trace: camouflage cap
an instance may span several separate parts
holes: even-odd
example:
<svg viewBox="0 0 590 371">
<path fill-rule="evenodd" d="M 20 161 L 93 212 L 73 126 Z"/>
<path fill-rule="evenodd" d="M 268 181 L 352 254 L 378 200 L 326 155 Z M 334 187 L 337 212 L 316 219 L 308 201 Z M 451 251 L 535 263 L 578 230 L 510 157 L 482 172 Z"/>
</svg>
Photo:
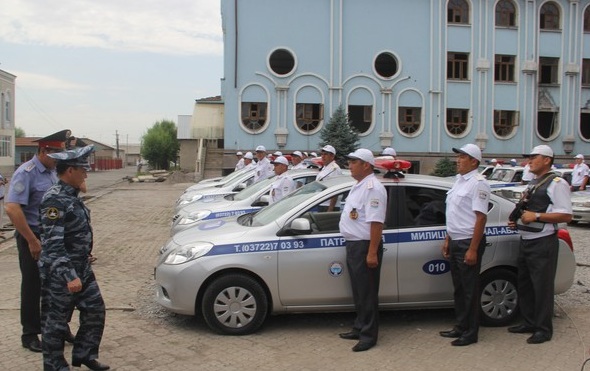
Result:
<svg viewBox="0 0 590 371">
<path fill-rule="evenodd" d="M 88 145 L 84 147 L 79 147 L 62 152 L 47 154 L 53 159 L 57 160 L 58 164 L 65 164 L 69 166 L 84 167 L 87 171 L 91 169 L 89 161 L 89 157 L 92 152 L 94 152 L 94 145 Z"/>
</svg>

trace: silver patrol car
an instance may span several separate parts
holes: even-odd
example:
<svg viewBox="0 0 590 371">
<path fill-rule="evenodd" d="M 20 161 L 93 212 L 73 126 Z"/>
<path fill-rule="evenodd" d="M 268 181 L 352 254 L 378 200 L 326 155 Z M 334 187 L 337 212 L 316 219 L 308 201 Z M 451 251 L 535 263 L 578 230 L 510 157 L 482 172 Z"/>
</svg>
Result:
<svg viewBox="0 0 590 371">
<path fill-rule="evenodd" d="M 190 315 L 200 314 L 212 330 L 224 334 L 241 335 L 255 332 L 260 328 L 268 314 L 304 312 L 354 311 L 346 261 L 345 242 L 338 230 L 341 208 L 354 181 L 351 177 L 341 176 L 307 184 L 285 198 L 253 214 L 247 214 L 208 230 L 191 229 L 178 233 L 163 246 L 155 270 L 158 302 L 173 312 Z M 453 291 L 449 262 L 441 256 L 441 247 L 445 235 L 445 198 L 454 180 L 409 174 L 401 179 L 381 179 L 388 193 L 388 208 L 383 232 L 384 252 L 381 274 L 380 305 L 381 309 L 453 307 Z M 486 229 L 487 245 L 482 264 L 481 277 L 480 308 L 482 321 L 489 325 L 506 325 L 514 319 L 518 311 L 516 279 L 516 264 L 519 242 L 518 232 L 507 228 L 508 216 L 515 204 L 496 195 L 491 195 Z M 561 230 L 558 268 L 555 283 L 556 293 L 562 293 L 572 285 L 575 268 L 573 249 L 567 230 Z M 321 205 L 338 196 L 336 210 L 328 211 Z"/>
<path fill-rule="evenodd" d="M 210 229 L 221 223 L 220 219 L 226 220 L 231 218 L 235 219 L 241 215 L 257 211 L 261 208 L 268 205 L 268 199 L 265 200 L 263 196 L 268 195 L 271 187 L 276 177 L 272 177 L 249 186 L 240 192 L 233 194 L 229 194 L 223 197 L 212 197 L 208 195 L 197 201 L 191 203 L 180 209 L 178 213 L 173 216 L 171 231 L 171 236 L 179 232 L 189 228 Z M 299 170 L 290 170 L 286 173 L 297 183 L 299 187 L 315 180 L 318 171 L 315 169 L 303 169 Z"/>
<path fill-rule="evenodd" d="M 176 211 L 189 204 L 208 196 L 211 197 L 220 197 L 228 194 L 235 193 L 243 189 L 253 183 L 254 175 L 255 174 L 253 169 L 248 169 L 245 171 L 240 170 L 240 171 L 230 174 L 225 181 L 217 182 L 213 184 L 207 183 L 199 188 L 194 188 L 202 183 L 199 183 L 190 187 L 180 196 L 176 202 Z"/>
</svg>

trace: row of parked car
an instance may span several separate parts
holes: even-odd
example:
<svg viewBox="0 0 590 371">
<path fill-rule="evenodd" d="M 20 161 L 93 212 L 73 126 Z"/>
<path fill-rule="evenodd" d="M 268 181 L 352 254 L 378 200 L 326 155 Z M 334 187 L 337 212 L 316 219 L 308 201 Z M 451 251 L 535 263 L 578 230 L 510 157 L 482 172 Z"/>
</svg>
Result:
<svg viewBox="0 0 590 371">
<path fill-rule="evenodd" d="M 346 262 L 344 240 L 338 229 L 341 209 L 355 180 L 346 175 L 315 182 L 316 169 L 288 171 L 301 184 L 298 189 L 278 202 L 268 205 L 268 194 L 273 178 L 251 185 L 253 172 L 249 170 L 235 172 L 226 177 L 199 182 L 186 190 L 177 201 L 169 241 L 162 247 L 155 269 L 158 303 L 176 313 L 201 316 L 212 330 L 224 334 L 239 335 L 257 332 L 269 314 L 307 312 L 354 311 Z M 380 295 L 381 309 L 444 308 L 453 306 L 453 291 L 449 262 L 442 257 L 441 246 L 446 234 L 445 205 L 446 194 L 453 184 L 453 179 L 411 174 L 400 177 L 379 176 L 388 193 L 387 215 L 383 232 L 384 248 Z M 486 230 L 487 244 L 481 270 L 480 313 L 484 325 L 506 326 L 518 315 L 518 289 L 516 283 L 516 263 L 519 241 L 518 232 L 507 228 L 508 216 L 515 204 L 497 194 L 491 194 Z M 559 261 L 555 285 L 556 293 L 563 293 L 572 285 L 575 268 L 573 246 L 567 230 L 559 230 L 560 243 Z M 338 199 L 335 209 L 329 211 L 325 205 L 334 198 Z"/>
</svg>

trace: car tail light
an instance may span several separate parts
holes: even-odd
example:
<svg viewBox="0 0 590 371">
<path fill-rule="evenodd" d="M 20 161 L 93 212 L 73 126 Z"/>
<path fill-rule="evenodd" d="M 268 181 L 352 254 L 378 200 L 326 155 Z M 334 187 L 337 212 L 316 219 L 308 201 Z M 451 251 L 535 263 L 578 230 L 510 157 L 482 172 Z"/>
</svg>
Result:
<svg viewBox="0 0 590 371">
<path fill-rule="evenodd" d="M 559 229 L 558 232 L 558 238 L 562 240 L 567 243 L 571 250 L 572 252 L 573 250 L 573 245 L 571 237 L 568 230 L 564 229 Z"/>
</svg>

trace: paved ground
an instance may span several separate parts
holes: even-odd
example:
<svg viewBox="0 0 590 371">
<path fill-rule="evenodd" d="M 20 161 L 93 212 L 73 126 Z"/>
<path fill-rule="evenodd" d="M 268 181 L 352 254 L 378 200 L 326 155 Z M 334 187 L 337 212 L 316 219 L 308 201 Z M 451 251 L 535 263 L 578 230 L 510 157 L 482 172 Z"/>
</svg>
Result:
<svg viewBox="0 0 590 371">
<path fill-rule="evenodd" d="M 116 370 L 212 370 L 231 369 L 254 370 L 376 370 L 580 370 L 584 359 L 589 356 L 590 334 L 590 308 L 586 305 L 570 305 L 558 308 L 554 338 L 551 342 L 539 345 L 526 345 L 526 335 L 508 334 L 505 328 L 482 328 L 479 343 L 465 348 L 450 347 L 449 340 L 438 337 L 438 332 L 453 325 L 452 310 L 383 312 L 379 345 L 366 353 L 353 353 L 350 349 L 354 342 L 339 339 L 337 334 L 348 329 L 353 318 L 352 314 L 289 315 L 272 317 L 258 334 L 239 337 L 218 336 L 210 332 L 201 321 L 190 317 L 173 315 L 153 304 L 153 266 L 159 248 L 167 239 L 173 202 L 187 184 L 153 183 L 121 183 L 107 187 L 127 174 L 133 174 L 134 168 L 122 170 L 92 174 L 88 181 L 90 191 L 88 205 L 91 209 L 96 239 L 95 250 L 98 259 L 94 268 L 107 305 L 107 322 L 99 359 L 109 364 Z M 20 276 L 14 239 L 0 244 L 0 346 L 0 370 L 41 370 L 41 355 L 24 350 L 20 345 L 19 302 Z M 586 226 L 571 227 L 576 248 L 590 248 L 590 228 Z M 66 346 L 66 354 L 70 354 L 71 346 Z"/>
</svg>

